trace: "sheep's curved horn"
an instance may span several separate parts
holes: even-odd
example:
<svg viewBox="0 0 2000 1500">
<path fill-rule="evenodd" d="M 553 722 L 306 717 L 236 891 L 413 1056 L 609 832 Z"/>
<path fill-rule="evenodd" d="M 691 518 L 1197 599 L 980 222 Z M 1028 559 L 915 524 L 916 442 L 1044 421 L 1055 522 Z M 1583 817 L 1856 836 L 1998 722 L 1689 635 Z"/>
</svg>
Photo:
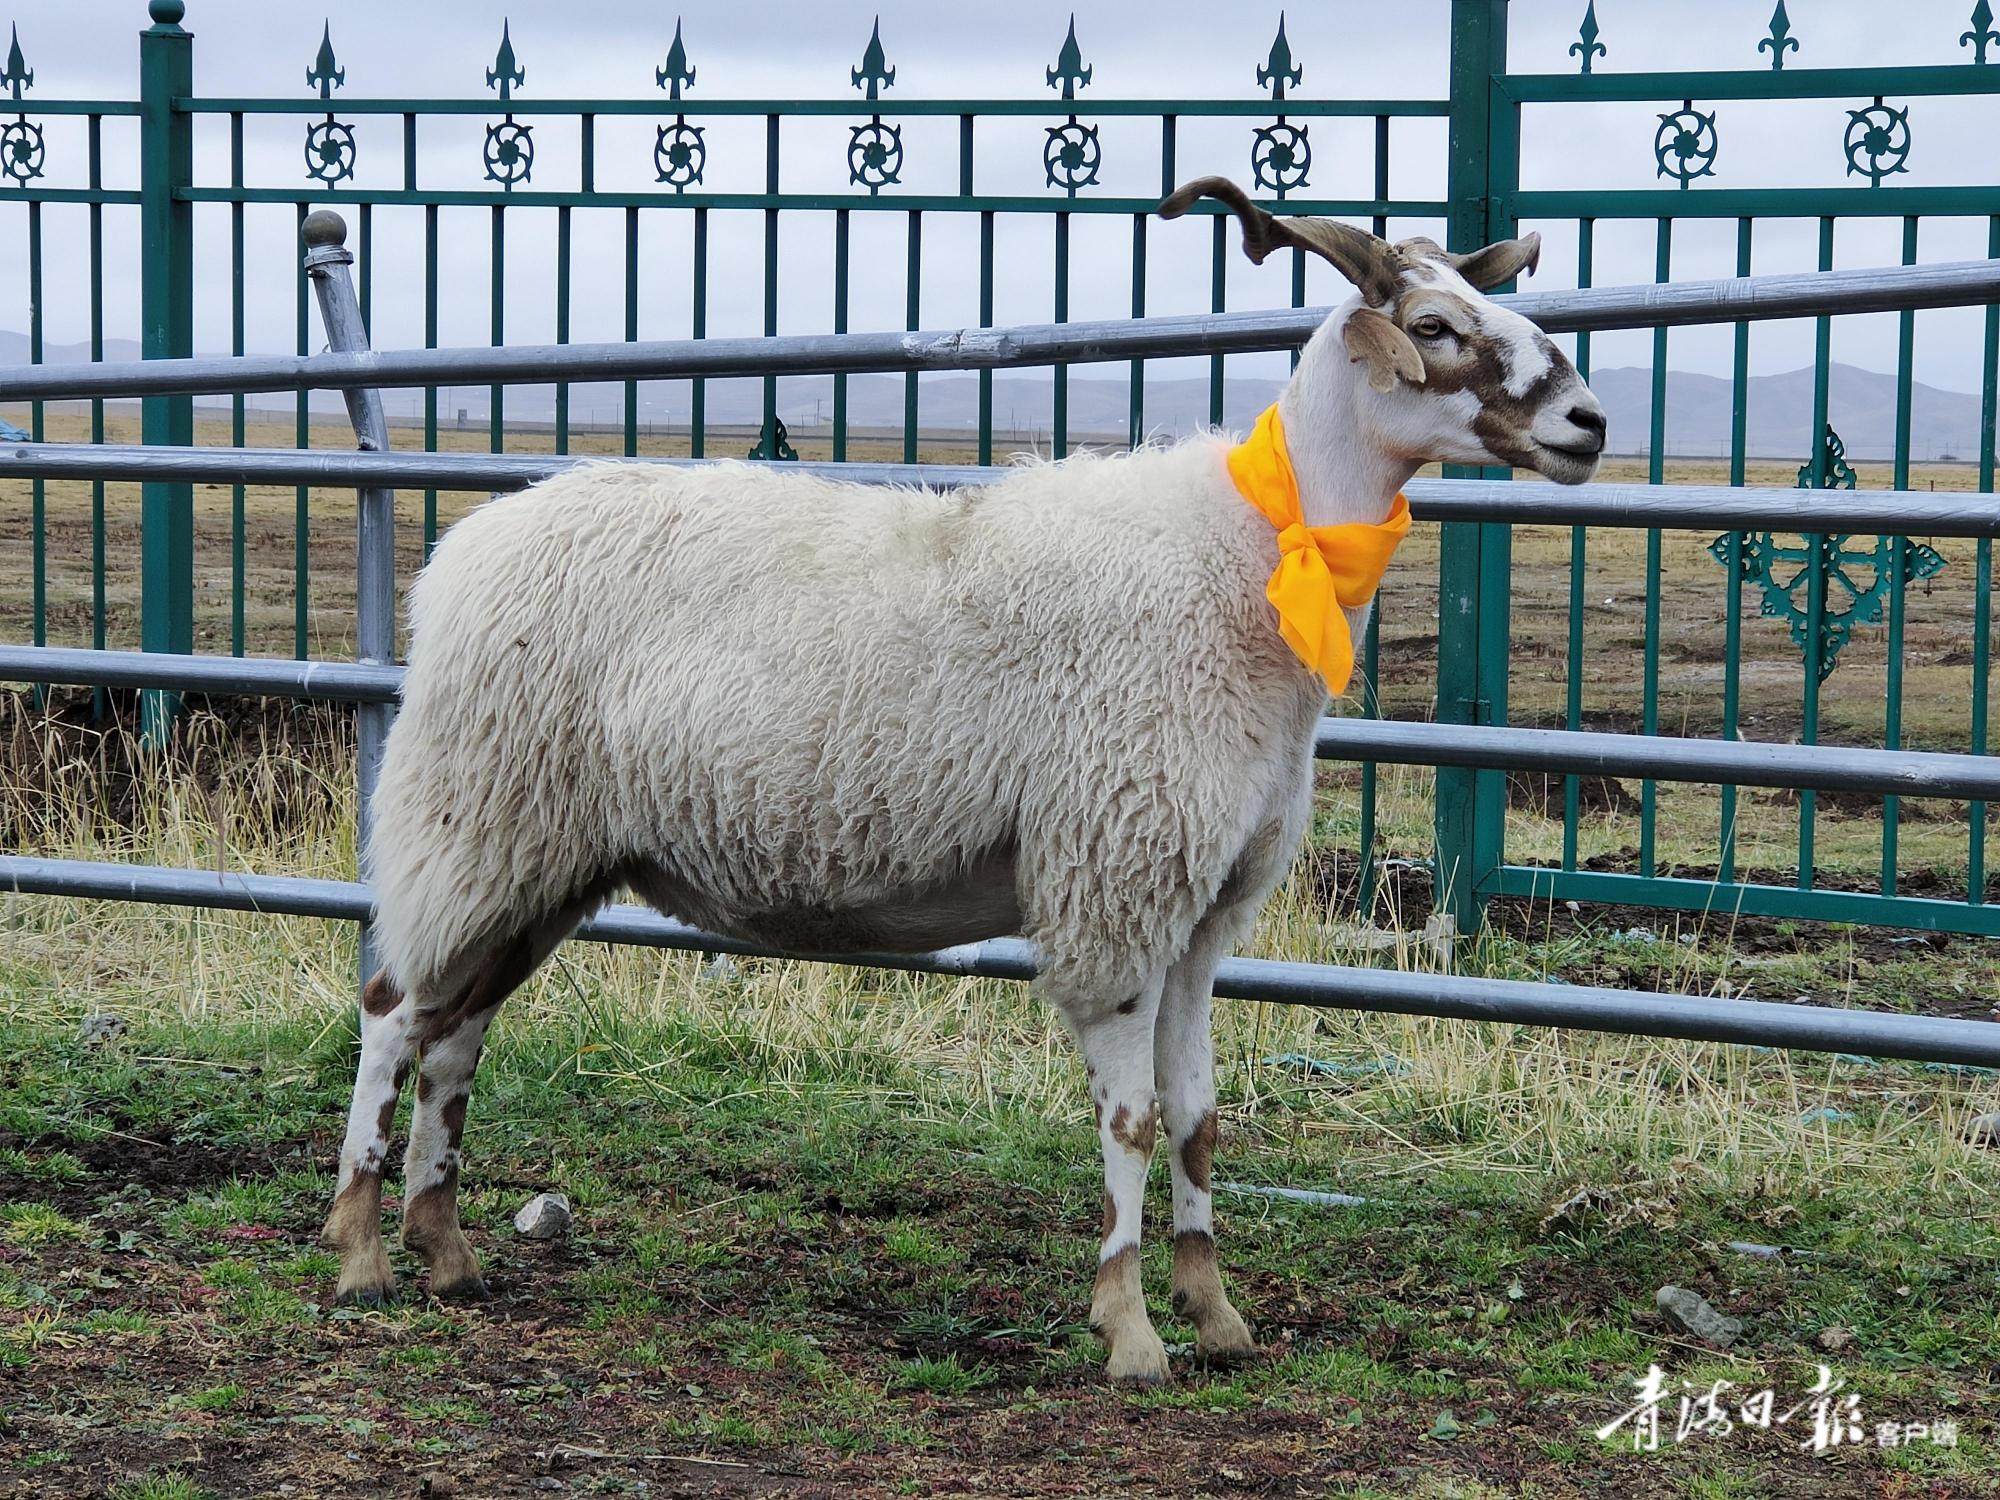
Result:
<svg viewBox="0 0 2000 1500">
<path fill-rule="evenodd" d="M 1486 291 L 1512 280 L 1523 272 L 1531 274 L 1538 268 L 1541 240 L 1537 231 L 1520 238 L 1499 241 L 1469 254 L 1447 254 L 1444 258 L 1466 281 L 1478 290 Z"/>
<path fill-rule="evenodd" d="M 1292 246 L 1322 255 L 1359 289 L 1368 302 L 1377 306 L 1392 299 L 1399 279 L 1393 249 L 1377 236 L 1334 220 L 1298 217 L 1279 220 L 1255 204 L 1235 182 L 1221 177 L 1204 177 L 1184 184 L 1162 202 L 1158 211 L 1163 218 L 1179 218 L 1201 197 L 1212 197 L 1228 206 L 1244 225 L 1244 250 L 1253 263 L 1261 263 L 1277 247 Z"/>
</svg>

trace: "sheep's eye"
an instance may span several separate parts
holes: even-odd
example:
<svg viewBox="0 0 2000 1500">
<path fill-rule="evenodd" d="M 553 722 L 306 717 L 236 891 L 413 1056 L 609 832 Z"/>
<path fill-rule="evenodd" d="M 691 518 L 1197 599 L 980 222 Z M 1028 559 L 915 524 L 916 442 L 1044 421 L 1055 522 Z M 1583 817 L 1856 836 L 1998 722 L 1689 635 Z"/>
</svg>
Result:
<svg viewBox="0 0 2000 1500">
<path fill-rule="evenodd" d="M 1434 316 L 1424 316 L 1413 321 L 1409 327 L 1409 331 L 1418 338 L 1429 339 L 1439 338 L 1447 331 L 1446 326 L 1441 318 Z"/>
</svg>

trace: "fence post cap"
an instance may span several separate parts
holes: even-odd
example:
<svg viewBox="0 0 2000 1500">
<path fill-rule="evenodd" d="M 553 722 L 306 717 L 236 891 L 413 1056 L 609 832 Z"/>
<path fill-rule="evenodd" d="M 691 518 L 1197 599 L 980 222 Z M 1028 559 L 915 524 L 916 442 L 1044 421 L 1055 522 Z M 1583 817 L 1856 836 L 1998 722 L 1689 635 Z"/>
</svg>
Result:
<svg viewBox="0 0 2000 1500">
<path fill-rule="evenodd" d="M 176 26 L 184 17 L 186 8 L 184 0 L 149 0 L 149 16 L 158 26 Z"/>
<path fill-rule="evenodd" d="M 301 231 L 304 242 L 309 248 L 320 249 L 344 246 L 347 235 L 347 226 L 343 218 L 332 210 L 323 208 L 314 211 L 303 220 Z"/>
</svg>

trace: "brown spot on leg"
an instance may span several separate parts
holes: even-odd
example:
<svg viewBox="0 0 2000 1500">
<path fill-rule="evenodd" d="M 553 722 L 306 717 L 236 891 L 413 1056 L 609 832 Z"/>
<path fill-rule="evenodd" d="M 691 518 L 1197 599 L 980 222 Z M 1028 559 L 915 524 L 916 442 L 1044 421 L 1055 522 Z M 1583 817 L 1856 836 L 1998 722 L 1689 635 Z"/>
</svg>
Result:
<svg viewBox="0 0 2000 1500">
<path fill-rule="evenodd" d="M 414 1190 L 405 1210 L 402 1233 L 403 1242 L 420 1256 L 430 1269 L 430 1292 L 437 1297 L 476 1298 L 487 1295 L 477 1258 L 463 1234 L 459 1220 L 457 1196 L 459 1173 L 455 1161 L 460 1150 L 469 1097 L 462 1091 L 446 1100 L 439 1110 L 439 1120 L 445 1132 L 447 1166 L 437 1182 Z"/>
<path fill-rule="evenodd" d="M 335 1300 L 342 1305 L 378 1305 L 394 1297 L 394 1276 L 381 1235 L 381 1175 L 379 1170 L 359 1170 L 337 1196 L 321 1234 L 322 1243 L 340 1253 L 342 1262 Z"/>
<path fill-rule="evenodd" d="M 1103 1198 L 1103 1208 L 1101 1242 L 1108 1242 L 1116 1230 L 1118 1220 L 1115 1201 L 1110 1192 L 1106 1191 Z"/>
<path fill-rule="evenodd" d="M 1166 1353 L 1146 1313 L 1140 1279 L 1138 1246 L 1130 1244 L 1109 1257 L 1100 1260 L 1093 1287 L 1089 1325 L 1108 1346 L 1107 1373 L 1115 1381 L 1139 1384 L 1158 1384 L 1168 1377 Z"/>
<path fill-rule="evenodd" d="M 1116 1008 L 1118 1014 L 1125 1016 L 1133 1015 L 1136 1011 L 1139 1001 L 1139 997 L 1135 995 L 1120 1003 Z"/>
<path fill-rule="evenodd" d="M 361 999 L 362 1010 L 370 1017 L 383 1017 L 394 1011 L 403 1001 L 403 993 L 390 981 L 386 970 L 379 970 L 365 985 Z"/>
<path fill-rule="evenodd" d="M 1153 1107 L 1150 1100 L 1135 1123 L 1130 1106 L 1120 1104 L 1114 1112 L 1110 1127 L 1111 1137 L 1127 1150 L 1150 1160 L 1157 1141 L 1157 1124 Z"/>
<path fill-rule="evenodd" d="M 1191 1186 L 1202 1192 L 1210 1191 L 1213 1159 L 1218 1135 L 1218 1124 L 1215 1112 L 1209 1109 L 1200 1118 L 1184 1140 L 1179 1143 L 1179 1156 L 1183 1172 Z"/>
<path fill-rule="evenodd" d="M 1228 1363 L 1244 1360 L 1257 1353 L 1253 1337 L 1222 1288 L 1213 1237 L 1205 1231 L 1187 1231 L 1175 1235 L 1172 1304 L 1176 1312 L 1194 1324 L 1197 1332 L 1197 1353 L 1211 1363 Z"/>
</svg>

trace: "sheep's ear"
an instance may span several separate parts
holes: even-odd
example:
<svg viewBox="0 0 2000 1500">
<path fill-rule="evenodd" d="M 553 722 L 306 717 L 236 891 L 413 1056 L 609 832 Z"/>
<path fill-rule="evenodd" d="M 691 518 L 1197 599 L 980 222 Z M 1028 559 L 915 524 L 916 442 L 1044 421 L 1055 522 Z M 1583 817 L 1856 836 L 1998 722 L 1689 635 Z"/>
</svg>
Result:
<svg viewBox="0 0 2000 1500">
<path fill-rule="evenodd" d="M 1541 240 L 1538 232 L 1532 232 L 1524 237 L 1496 242 L 1467 255 L 1448 254 L 1444 258 L 1467 282 L 1480 291 L 1487 291 L 1511 281 L 1524 272 L 1531 274 L 1538 268 Z"/>
<path fill-rule="evenodd" d="M 1426 372 L 1418 350 L 1409 336 L 1387 316 L 1371 308 L 1360 308 L 1351 313 L 1341 331 L 1351 362 L 1366 364 L 1371 386 L 1380 393 L 1390 391 L 1399 377 L 1413 385 L 1425 383 Z"/>
<path fill-rule="evenodd" d="M 1159 214 L 1169 219 L 1181 216 L 1201 197 L 1212 197 L 1228 206 L 1244 225 L 1244 249 L 1251 261 L 1261 263 L 1275 249 L 1288 245 L 1322 255 L 1353 283 L 1371 305 L 1382 306 L 1394 296 L 1401 272 L 1394 248 L 1372 234 L 1334 220 L 1306 218 L 1277 219 L 1253 203 L 1243 189 L 1227 178 L 1205 177 L 1183 185 L 1161 203 Z"/>
</svg>

